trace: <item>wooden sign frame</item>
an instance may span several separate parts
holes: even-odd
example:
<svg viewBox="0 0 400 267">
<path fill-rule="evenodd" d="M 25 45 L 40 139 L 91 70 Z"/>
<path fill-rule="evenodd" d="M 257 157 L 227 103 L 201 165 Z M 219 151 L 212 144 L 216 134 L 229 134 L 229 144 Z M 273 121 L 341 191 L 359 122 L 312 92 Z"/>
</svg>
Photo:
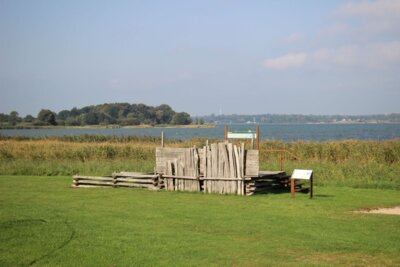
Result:
<svg viewBox="0 0 400 267">
<path fill-rule="evenodd" d="M 239 133 L 229 132 L 228 127 L 226 124 L 224 127 L 224 140 L 233 139 L 251 139 L 252 147 L 253 150 L 254 148 L 254 141 L 256 141 L 257 149 L 259 150 L 260 133 L 259 126 L 258 124 L 256 127 L 256 131 L 254 132 Z"/>
<path fill-rule="evenodd" d="M 291 179 L 290 177 L 291 183 L 291 197 L 294 198 L 295 194 L 295 180 L 309 180 L 310 184 L 310 199 L 313 198 L 313 170 L 307 170 L 295 169 L 292 174 Z"/>
</svg>

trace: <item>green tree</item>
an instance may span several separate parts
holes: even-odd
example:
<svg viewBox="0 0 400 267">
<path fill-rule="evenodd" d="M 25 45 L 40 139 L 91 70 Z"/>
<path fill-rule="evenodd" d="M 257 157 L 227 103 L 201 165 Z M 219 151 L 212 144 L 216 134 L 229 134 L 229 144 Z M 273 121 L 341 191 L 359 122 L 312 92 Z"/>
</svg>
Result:
<svg viewBox="0 0 400 267">
<path fill-rule="evenodd" d="M 35 118 L 31 115 L 28 115 L 24 117 L 23 121 L 28 123 L 32 123 L 33 122 Z"/>
<path fill-rule="evenodd" d="M 175 113 L 169 105 L 163 104 L 155 108 L 155 116 L 157 124 L 168 124 L 171 122 L 172 118 Z"/>
<path fill-rule="evenodd" d="M 9 124 L 13 126 L 14 126 L 19 122 L 21 122 L 21 118 L 19 118 L 19 116 L 18 112 L 14 111 L 13 111 L 11 112 L 10 112 L 9 116 L 8 120 L 9 118 Z"/>
<path fill-rule="evenodd" d="M 178 112 L 180 113 L 175 113 L 173 117 L 172 116 L 171 124 L 180 125 L 187 125 L 191 123 L 192 121 L 192 120 L 189 114 L 185 112 Z"/>
<path fill-rule="evenodd" d="M 86 114 L 84 114 L 82 123 L 86 125 L 94 125 L 99 124 L 99 117 L 97 113 L 92 111 L 91 111 Z"/>
<path fill-rule="evenodd" d="M 2 113 L 0 113 L 0 122 L 8 122 L 9 120 L 9 115 Z"/>
<path fill-rule="evenodd" d="M 56 118 L 56 117 L 55 113 L 47 109 L 42 109 L 38 114 L 37 119 L 40 124 L 47 125 L 57 125 Z"/>
<path fill-rule="evenodd" d="M 65 120 L 64 124 L 65 122 L 65 125 L 70 126 L 78 126 L 80 124 L 77 120 L 77 119 L 73 117 L 69 117 Z"/>
<path fill-rule="evenodd" d="M 71 112 L 68 110 L 63 110 L 59 112 L 56 117 L 57 121 L 60 120 L 64 121 L 69 117 L 71 116 Z"/>
</svg>

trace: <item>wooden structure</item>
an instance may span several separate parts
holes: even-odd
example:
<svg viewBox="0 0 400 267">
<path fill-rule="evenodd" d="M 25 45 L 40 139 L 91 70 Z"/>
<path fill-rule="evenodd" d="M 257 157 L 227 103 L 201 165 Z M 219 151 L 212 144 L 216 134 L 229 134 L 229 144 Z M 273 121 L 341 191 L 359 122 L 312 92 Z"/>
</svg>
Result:
<svg viewBox="0 0 400 267">
<path fill-rule="evenodd" d="M 150 174 L 131 172 L 122 172 L 114 173 L 110 176 L 97 177 L 93 176 L 73 176 L 73 186 L 101 186 L 147 188 L 153 190 L 181 191 L 245 195 L 249 196 L 254 194 L 270 192 L 274 190 L 289 190 L 290 177 L 283 171 L 273 172 L 259 172 L 259 151 L 252 149 L 245 149 L 245 144 L 237 145 L 227 141 L 216 143 L 199 148 L 195 147 L 187 148 L 182 148 L 160 147 L 156 148 L 156 165 L 154 174 Z M 294 186 L 299 188 L 299 184 Z"/>
<path fill-rule="evenodd" d="M 144 188 L 155 190 L 164 188 L 163 181 L 159 179 L 159 175 L 133 172 L 120 172 L 118 173 L 113 173 L 112 176 L 104 176 L 100 177 L 96 176 L 78 176 L 80 175 L 73 176 L 73 187 L 102 187 L 106 186 L 119 187 Z"/>
<path fill-rule="evenodd" d="M 194 191 L 202 191 L 206 193 L 232 194 L 243 195 L 252 195 L 260 193 L 265 193 L 275 189 L 281 190 L 286 188 L 289 189 L 289 176 L 284 172 L 259 172 L 259 151 L 252 149 L 245 149 L 244 143 L 238 146 L 228 142 L 223 142 L 204 146 L 203 148 L 166 148 L 160 147 L 156 149 L 156 171 L 164 180 L 166 190 Z"/>
<path fill-rule="evenodd" d="M 184 191 L 195 192 L 200 191 L 200 183 L 199 179 L 200 173 L 199 162 L 199 152 L 196 147 L 191 148 L 181 148 L 175 149 L 161 148 L 157 148 L 156 153 L 156 169 L 157 173 L 160 173 L 165 185 L 165 189 L 169 191 Z"/>
</svg>

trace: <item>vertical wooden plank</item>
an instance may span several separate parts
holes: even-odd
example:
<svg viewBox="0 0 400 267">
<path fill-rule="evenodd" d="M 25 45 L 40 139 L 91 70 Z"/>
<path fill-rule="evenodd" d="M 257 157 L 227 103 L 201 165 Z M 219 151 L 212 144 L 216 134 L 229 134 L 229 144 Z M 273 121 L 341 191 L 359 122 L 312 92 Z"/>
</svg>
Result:
<svg viewBox="0 0 400 267">
<path fill-rule="evenodd" d="M 236 173 L 234 177 L 241 177 L 240 166 L 240 162 L 238 149 L 236 145 L 234 145 L 233 150 L 234 148 L 235 161 L 236 169 Z"/>
<path fill-rule="evenodd" d="M 245 175 L 245 144 L 243 143 L 241 143 L 241 164 L 240 162 L 241 166 L 241 177 L 244 177 Z"/>
<path fill-rule="evenodd" d="M 218 175 L 218 145 L 216 144 L 211 144 L 212 162 L 212 170 L 211 177 L 217 177 Z"/>
<path fill-rule="evenodd" d="M 203 149 L 204 153 L 203 151 L 203 173 L 204 177 L 207 177 L 207 153 L 208 151 L 207 146 L 204 146 Z"/>
<path fill-rule="evenodd" d="M 228 153 L 229 169 L 229 177 L 231 178 L 235 177 L 234 160 L 233 144 L 231 143 L 229 143 L 227 147 L 228 149 Z"/>
<path fill-rule="evenodd" d="M 194 192 L 201 191 L 200 184 L 198 179 L 200 175 L 200 157 L 198 151 L 198 150 L 195 146 L 193 151 L 194 155 L 194 170 L 195 168 L 194 174 L 197 179 L 197 180 L 192 181 L 192 189 Z"/>
<path fill-rule="evenodd" d="M 223 165 L 223 172 L 221 178 L 223 177 L 225 178 L 229 178 L 230 174 L 230 167 L 229 163 L 228 150 L 227 145 L 222 143 L 220 147 L 222 155 Z"/>
<path fill-rule="evenodd" d="M 259 144 L 260 142 L 260 134 L 259 125 L 257 125 L 256 128 L 256 138 L 257 142 L 256 140 L 257 144 L 257 150 L 261 149 L 260 148 Z"/>
<path fill-rule="evenodd" d="M 217 176 L 214 177 L 223 177 L 223 163 L 222 152 L 221 143 L 218 143 L 218 161 Z"/>
</svg>

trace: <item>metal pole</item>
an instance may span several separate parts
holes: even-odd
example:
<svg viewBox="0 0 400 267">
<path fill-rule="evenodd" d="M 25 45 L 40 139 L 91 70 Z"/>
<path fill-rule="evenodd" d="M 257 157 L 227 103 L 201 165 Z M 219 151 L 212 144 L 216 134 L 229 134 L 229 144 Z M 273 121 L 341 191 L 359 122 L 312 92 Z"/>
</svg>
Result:
<svg viewBox="0 0 400 267">
<path fill-rule="evenodd" d="M 164 133 L 165 132 L 161 131 L 161 146 L 164 147 Z"/>
</svg>

